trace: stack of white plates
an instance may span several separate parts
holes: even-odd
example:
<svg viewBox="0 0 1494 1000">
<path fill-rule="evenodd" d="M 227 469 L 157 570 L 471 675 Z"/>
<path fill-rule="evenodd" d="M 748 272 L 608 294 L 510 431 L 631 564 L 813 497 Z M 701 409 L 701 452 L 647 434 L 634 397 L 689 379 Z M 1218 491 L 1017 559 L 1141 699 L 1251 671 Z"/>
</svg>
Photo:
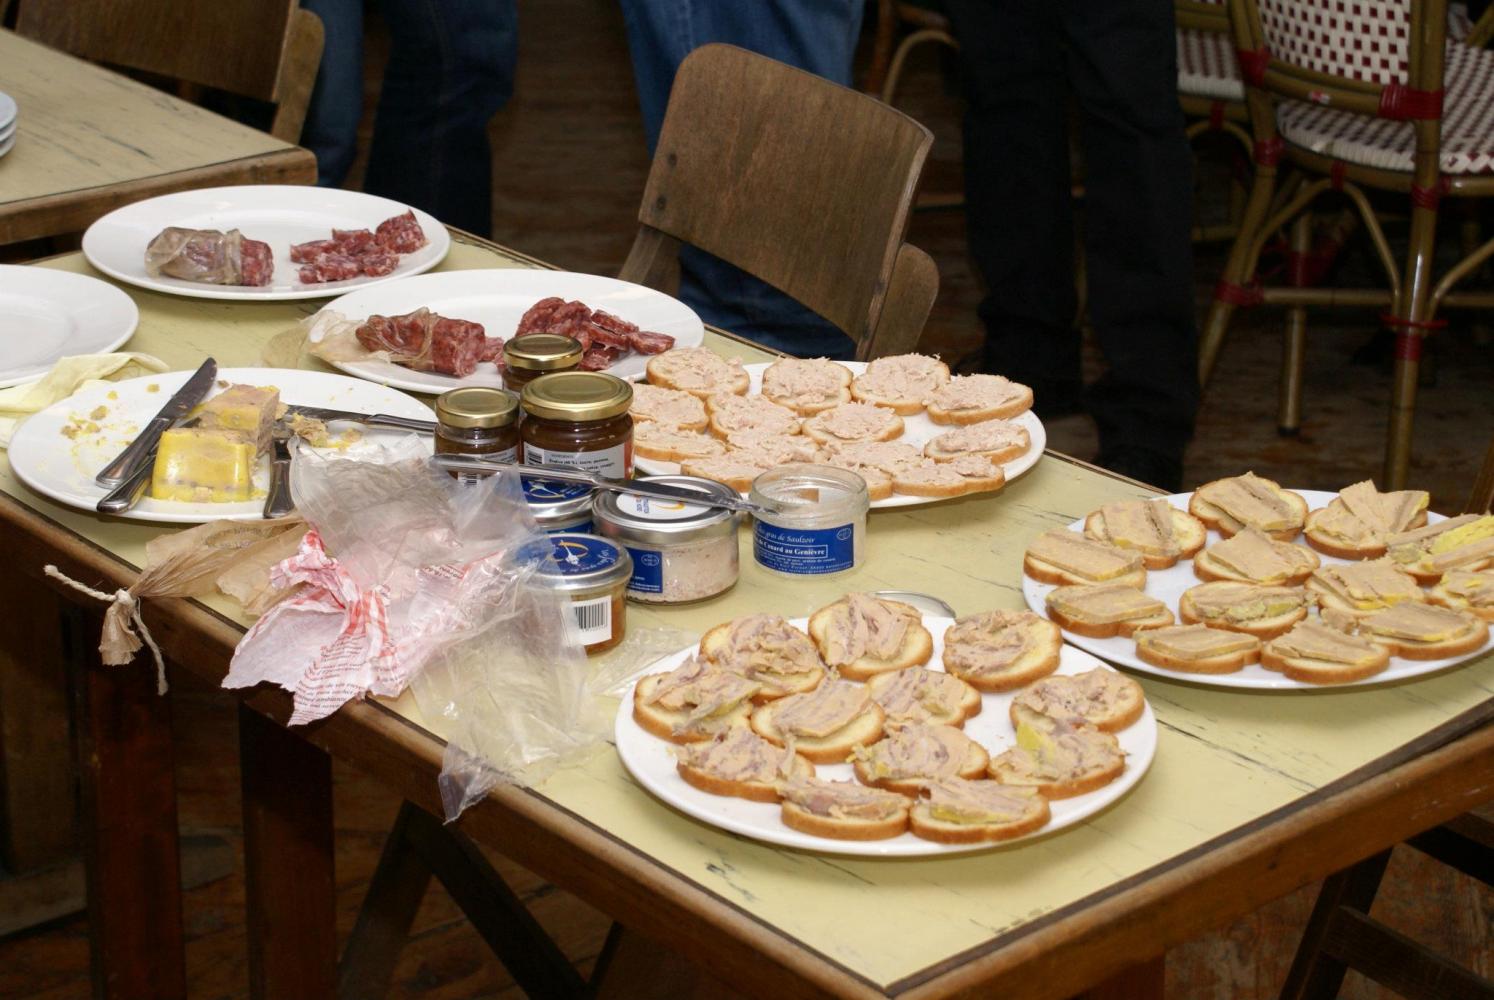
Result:
<svg viewBox="0 0 1494 1000">
<path fill-rule="evenodd" d="M 14 145 L 16 136 L 18 112 L 16 102 L 7 94 L 0 92 L 0 158 L 9 152 Z"/>
</svg>

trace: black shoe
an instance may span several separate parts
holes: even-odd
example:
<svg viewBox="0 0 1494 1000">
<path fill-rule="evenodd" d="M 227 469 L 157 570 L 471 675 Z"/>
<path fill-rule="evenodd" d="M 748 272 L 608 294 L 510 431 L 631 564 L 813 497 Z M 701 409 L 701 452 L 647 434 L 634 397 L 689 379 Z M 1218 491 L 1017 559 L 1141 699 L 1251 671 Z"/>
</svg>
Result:
<svg viewBox="0 0 1494 1000">
<path fill-rule="evenodd" d="M 1117 447 L 1098 457 L 1096 464 L 1113 472 L 1172 493 L 1181 492 L 1182 480 L 1182 462 L 1180 457 L 1170 457 L 1157 452 L 1135 447 Z"/>
</svg>

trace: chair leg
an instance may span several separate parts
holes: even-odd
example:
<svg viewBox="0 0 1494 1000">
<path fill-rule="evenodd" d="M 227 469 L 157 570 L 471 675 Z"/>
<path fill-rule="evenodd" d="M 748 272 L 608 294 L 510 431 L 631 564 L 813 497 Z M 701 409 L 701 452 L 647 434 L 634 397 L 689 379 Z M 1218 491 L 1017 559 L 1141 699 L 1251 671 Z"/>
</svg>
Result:
<svg viewBox="0 0 1494 1000">
<path fill-rule="evenodd" d="M 1288 308 L 1284 335 L 1278 419 L 1278 432 L 1281 436 L 1294 437 L 1300 432 L 1302 388 L 1306 333 L 1306 307 L 1301 304 Z M 1312 216 L 1310 212 L 1304 212 L 1293 221 L 1290 237 L 1291 282 L 1294 287 L 1305 287 L 1307 283 L 1308 255 L 1311 250 L 1312 232 Z"/>
<path fill-rule="evenodd" d="M 1428 296 L 1435 244 L 1436 209 L 1416 204 L 1412 210 L 1408 257 L 1401 297 L 1394 310 L 1396 320 L 1405 324 L 1397 330 L 1389 426 L 1383 478 L 1386 490 L 1404 489 L 1409 469 L 1414 408 L 1424 339 L 1432 319 Z"/>
<path fill-rule="evenodd" d="M 1239 228 L 1219 281 L 1202 334 L 1199 351 L 1199 383 L 1206 385 L 1214 369 L 1231 316 L 1255 264 L 1250 251 L 1257 234 L 1266 219 L 1275 184 L 1276 169 L 1273 165 L 1258 164 Z"/>
<path fill-rule="evenodd" d="M 1369 911 L 1390 859 L 1391 851 L 1387 850 L 1333 875 L 1324 881 L 1280 995 L 1280 1000 L 1332 1000 L 1338 995 L 1346 969 L 1345 963 L 1322 952 L 1339 909 L 1345 907 L 1364 913 Z"/>
<path fill-rule="evenodd" d="M 893 0 L 877 0 L 877 21 L 874 36 L 873 49 L 863 82 L 862 89 L 866 94 L 880 95 L 886 77 L 892 54 L 897 25 L 897 17 Z"/>
<path fill-rule="evenodd" d="M 936 28 L 924 28 L 911 33 L 899 43 L 892 57 L 890 67 L 881 89 L 880 97 L 884 104 L 892 105 L 905 63 L 910 52 L 919 45 L 926 42 L 939 42 L 951 48 L 958 49 L 958 44 L 949 32 Z"/>
</svg>

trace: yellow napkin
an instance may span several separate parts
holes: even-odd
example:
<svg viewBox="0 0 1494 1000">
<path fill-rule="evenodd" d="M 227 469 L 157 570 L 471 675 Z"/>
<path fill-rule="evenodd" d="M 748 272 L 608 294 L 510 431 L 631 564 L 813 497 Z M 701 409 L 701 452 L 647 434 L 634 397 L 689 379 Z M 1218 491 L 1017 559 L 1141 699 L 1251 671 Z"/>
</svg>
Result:
<svg viewBox="0 0 1494 1000">
<path fill-rule="evenodd" d="M 166 371 L 168 367 L 162 360 L 147 354 L 131 352 L 62 357 L 50 372 L 37 382 L 0 389 L 0 448 L 7 448 L 15 429 L 26 417 L 70 396 L 93 383 L 101 381 L 114 381 Z"/>
</svg>

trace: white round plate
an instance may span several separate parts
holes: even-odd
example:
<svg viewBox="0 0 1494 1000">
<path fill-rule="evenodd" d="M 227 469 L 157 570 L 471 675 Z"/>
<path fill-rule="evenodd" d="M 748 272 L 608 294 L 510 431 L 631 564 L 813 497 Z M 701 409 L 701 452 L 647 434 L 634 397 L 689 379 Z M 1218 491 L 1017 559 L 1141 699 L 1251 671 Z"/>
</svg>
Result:
<svg viewBox="0 0 1494 1000">
<path fill-rule="evenodd" d="M 821 837 L 796 831 L 781 823 L 781 805 L 710 794 L 686 783 L 678 774 L 671 744 L 645 731 L 632 716 L 633 693 L 631 688 L 620 704 L 615 723 L 615 745 L 626 768 L 639 783 L 664 802 L 700 821 L 753 839 L 799 849 L 867 857 L 905 857 L 951 855 L 987 850 L 1040 837 L 1079 823 L 1123 797 L 1145 775 L 1156 753 L 1157 724 L 1149 703 L 1137 722 L 1116 734 L 1126 758 L 1125 772 L 1116 780 L 1095 792 L 1050 802 L 1052 818 L 1040 831 L 1010 841 L 974 844 L 944 844 L 919 838 L 910 832 L 886 840 L 858 842 Z M 1009 718 L 1009 706 L 1018 691 L 984 694 L 981 712 L 966 722 L 963 731 L 994 755 L 1015 745 L 1015 734 Z M 1064 645 L 1056 674 L 1076 674 L 1108 666 L 1080 650 Z M 926 615 L 922 621 L 934 637 L 934 652 L 927 667 L 942 671 L 943 636 L 953 619 Z M 855 780 L 850 764 L 816 764 L 816 777 L 834 780 Z M 673 670 L 697 649 L 693 646 L 660 659 L 646 670 L 650 674 Z M 792 620 L 794 626 L 804 629 L 808 619 Z"/>
<path fill-rule="evenodd" d="M 107 491 L 93 483 L 95 474 L 124 448 L 193 372 L 173 372 L 93 386 L 30 417 L 15 432 L 8 452 L 12 469 L 25 484 L 38 493 L 64 504 L 92 512 Z M 219 382 L 278 387 L 283 403 L 337 408 L 366 413 L 376 412 L 428 420 L 434 416 L 424 404 L 400 392 L 341 375 L 291 369 L 239 368 L 219 370 Z M 262 495 L 245 502 L 192 503 L 144 498 L 121 518 L 153 522 L 200 523 L 211 520 L 260 517 L 264 503 Z M 361 427 L 362 439 L 332 453 L 350 456 L 369 455 L 410 432 Z M 254 477 L 255 487 L 263 492 L 269 482 L 269 458 L 264 456 Z M 333 424 L 334 432 L 357 425 Z"/>
<path fill-rule="evenodd" d="M 138 325 L 139 313 L 134 301 L 117 287 L 94 277 L 33 266 L 0 265 L 0 388 L 42 378 L 61 357 L 111 352 L 129 339 Z"/>
<path fill-rule="evenodd" d="M 395 271 L 383 277 L 361 277 L 335 282 L 303 284 L 289 256 L 290 245 L 329 238 L 335 229 L 372 229 L 385 220 L 410 210 L 401 203 L 359 192 L 310 186 L 261 185 L 211 188 L 167 194 L 131 204 L 103 216 L 86 230 L 81 250 L 96 269 L 122 281 L 155 291 L 191 297 L 240 301 L 292 300 L 334 297 L 352 289 L 391 282 L 429 270 L 444 260 L 450 246 L 450 234 L 436 218 L 415 208 L 414 213 L 429 242 L 416 253 L 401 255 Z M 271 283 L 264 286 L 225 286 L 148 275 L 143 264 L 146 245 L 164 229 L 172 226 L 198 229 L 241 230 L 245 236 L 270 244 L 275 265 Z"/>
<path fill-rule="evenodd" d="M 3 144 L 14 137 L 17 131 L 18 123 L 14 118 L 10 123 L 6 124 L 0 125 L 0 144 Z"/>
<path fill-rule="evenodd" d="M 1009 483 L 1032 468 L 1043 454 L 1047 440 L 1044 426 L 1032 410 L 1027 410 L 1012 419 L 1029 431 L 1030 447 L 1021 455 L 1001 466 Z M 923 412 L 903 417 L 904 433 L 897 440 L 920 448 L 941 433 L 954 429 L 954 425 L 937 425 Z M 951 498 L 928 497 L 894 493 L 888 497 L 872 501 L 871 508 L 876 509 L 930 504 Z M 681 473 L 680 463 L 635 456 L 635 469 L 646 475 L 672 475 Z M 772 363 L 751 363 L 743 366 L 750 378 L 749 396 L 760 393 L 763 373 Z M 837 361 L 858 376 L 866 370 L 867 362 Z"/>
<path fill-rule="evenodd" d="M 0 140 L 0 157 L 8 154 L 14 146 L 18 137 L 16 133 L 12 132 L 8 137 Z"/>
<path fill-rule="evenodd" d="M 656 290 L 608 277 L 578 273 L 526 268 L 451 271 L 350 293 L 325 306 L 357 321 L 372 315 L 399 315 L 424 307 L 444 317 L 464 319 L 482 324 L 488 336 L 511 339 L 522 315 L 540 299 L 557 296 L 609 312 L 646 330 L 673 336 L 677 347 L 699 346 L 705 333 L 701 320 L 688 306 Z M 334 363 L 334 367 L 361 378 L 417 392 L 437 394 L 462 386 L 503 386 L 496 365 L 483 361 L 472 375 L 460 379 L 431 372 L 419 372 L 386 361 Z M 649 357 L 632 351 L 607 368 L 608 373 L 625 378 L 641 375 Z"/>
<path fill-rule="evenodd" d="M 0 127 L 8 125 L 16 118 L 18 110 L 17 105 L 13 98 L 4 92 L 0 92 Z"/>
<path fill-rule="evenodd" d="M 1368 678 L 1342 684 L 1313 684 L 1292 679 L 1255 663 L 1229 674 L 1200 674 L 1157 667 L 1138 658 L 1133 639 L 1125 637 L 1091 638 L 1064 630 L 1065 640 L 1113 663 L 1141 673 L 1214 687 L 1259 690 L 1324 690 L 1381 684 L 1432 674 L 1480 656 L 1494 647 L 1494 635 L 1481 649 L 1459 657 L 1436 660 L 1413 660 L 1393 655 L 1386 670 Z M 1185 591 L 1204 582 L 1194 574 L 1191 560 L 1185 559 L 1165 570 L 1148 570 L 1144 592 L 1165 602 L 1177 618 L 1179 599 Z M 1023 595 L 1030 609 L 1041 615 L 1046 613 L 1045 597 L 1057 586 L 1039 582 L 1023 574 Z M 1326 506 L 1338 493 L 1323 491 L 1293 490 L 1307 500 L 1310 511 Z M 1186 511 L 1192 492 L 1165 497 L 1175 507 Z M 1323 566 L 1351 562 L 1317 552 Z M 1223 539 L 1215 530 L 1208 533 L 1205 548 Z M 1082 518 L 1070 524 L 1068 529 L 1083 533 Z M 1429 522 L 1444 520 L 1442 515 L 1428 512 Z M 1307 546 L 1301 535 L 1295 542 Z"/>
</svg>

